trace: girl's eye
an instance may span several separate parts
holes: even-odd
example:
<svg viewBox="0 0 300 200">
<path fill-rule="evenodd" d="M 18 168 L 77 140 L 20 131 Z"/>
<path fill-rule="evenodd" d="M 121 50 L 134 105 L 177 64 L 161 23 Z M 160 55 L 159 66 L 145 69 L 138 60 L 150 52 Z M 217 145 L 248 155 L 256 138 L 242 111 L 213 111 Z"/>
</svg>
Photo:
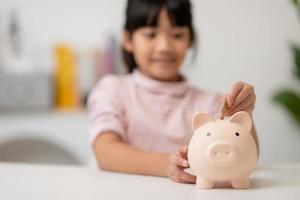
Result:
<svg viewBox="0 0 300 200">
<path fill-rule="evenodd" d="M 173 37 L 176 39 L 180 39 L 184 37 L 184 33 L 180 32 L 176 32 L 178 33 L 173 33 L 172 36 Z"/>
<path fill-rule="evenodd" d="M 147 31 L 143 33 L 144 36 L 150 39 L 154 38 L 156 35 L 155 31 Z"/>
</svg>

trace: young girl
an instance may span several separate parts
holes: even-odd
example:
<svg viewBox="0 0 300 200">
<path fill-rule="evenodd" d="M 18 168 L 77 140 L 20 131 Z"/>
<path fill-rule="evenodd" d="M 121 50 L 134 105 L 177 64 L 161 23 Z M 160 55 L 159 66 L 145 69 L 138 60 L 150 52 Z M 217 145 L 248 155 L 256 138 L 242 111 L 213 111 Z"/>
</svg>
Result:
<svg viewBox="0 0 300 200">
<path fill-rule="evenodd" d="M 174 181 L 186 183 L 195 183 L 196 177 L 184 171 L 189 165 L 187 158 L 187 145 L 193 133 L 192 128 L 192 118 L 196 112 L 209 112 L 219 119 L 222 101 L 227 103 L 226 115 L 229 116 L 238 111 L 242 110 L 252 114 L 256 97 L 252 86 L 242 82 L 236 83 L 226 95 L 222 96 L 191 87 L 180 73 L 180 69 L 188 49 L 195 44 L 195 34 L 192 22 L 191 5 L 189 0 L 128 0 L 126 14 L 123 42 L 123 58 L 129 70 L 130 74 L 122 76 L 109 75 L 103 78 L 92 91 L 88 102 L 89 114 L 91 122 L 90 133 L 94 151 L 99 167 L 106 170 L 130 173 L 163 176 L 168 176 Z M 253 127 L 252 133 L 257 144 L 255 128 Z"/>
</svg>

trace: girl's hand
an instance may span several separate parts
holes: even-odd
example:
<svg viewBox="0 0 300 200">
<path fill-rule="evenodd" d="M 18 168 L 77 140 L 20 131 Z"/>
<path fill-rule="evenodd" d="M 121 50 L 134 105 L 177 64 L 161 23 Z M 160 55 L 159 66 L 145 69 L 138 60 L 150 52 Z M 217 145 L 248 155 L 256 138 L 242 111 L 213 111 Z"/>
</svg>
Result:
<svg viewBox="0 0 300 200">
<path fill-rule="evenodd" d="M 189 164 L 187 160 L 187 156 L 188 148 L 187 146 L 184 146 L 178 150 L 175 154 L 171 154 L 169 157 L 168 165 L 167 170 L 167 176 L 172 180 L 176 182 L 185 183 L 195 183 L 196 181 L 196 177 L 184 171 L 184 169 L 189 167 Z"/>
<path fill-rule="evenodd" d="M 225 112 L 225 116 L 230 116 L 239 111 L 247 111 L 251 116 L 255 106 L 256 97 L 253 86 L 249 84 L 242 82 L 239 82 L 235 83 L 230 91 L 222 97 L 222 102 L 225 102 L 226 107 Z"/>
</svg>

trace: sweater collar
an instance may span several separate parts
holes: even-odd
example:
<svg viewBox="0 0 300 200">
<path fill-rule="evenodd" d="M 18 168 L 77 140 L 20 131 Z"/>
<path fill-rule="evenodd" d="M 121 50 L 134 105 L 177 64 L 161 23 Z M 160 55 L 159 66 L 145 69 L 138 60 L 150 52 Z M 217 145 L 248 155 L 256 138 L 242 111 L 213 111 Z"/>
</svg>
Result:
<svg viewBox="0 0 300 200">
<path fill-rule="evenodd" d="M 175 96 L 183 96 L 187 90 L 188 89 L 188 85 L 186 80 L 184 76 L 183 79 L 184 80 L 177 82 L 166 82 L 153 79 L 144 74 L 137 69 L 133 71 L 133 78 L 136 84 L 152 92 L 163 94 L 165 94 Z"/>
</svg>

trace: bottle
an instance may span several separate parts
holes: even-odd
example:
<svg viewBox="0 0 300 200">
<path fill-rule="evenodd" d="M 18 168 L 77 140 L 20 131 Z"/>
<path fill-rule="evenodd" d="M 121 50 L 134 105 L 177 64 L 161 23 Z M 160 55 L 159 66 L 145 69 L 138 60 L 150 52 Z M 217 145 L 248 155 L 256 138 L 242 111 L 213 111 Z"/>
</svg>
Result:
<svg viewBox="0 0 300 200">
<path fill-rule="evenodd" d="M 76 70 L 75 57 L 72 50 L 68 45 L 64 44 L 58 44 L 55 48 L 56 68 L 55 72 L 56 90 L 56 105 L 58 109 L 75 109 L 79 107 L 79 99 Z"/>
</svg>

